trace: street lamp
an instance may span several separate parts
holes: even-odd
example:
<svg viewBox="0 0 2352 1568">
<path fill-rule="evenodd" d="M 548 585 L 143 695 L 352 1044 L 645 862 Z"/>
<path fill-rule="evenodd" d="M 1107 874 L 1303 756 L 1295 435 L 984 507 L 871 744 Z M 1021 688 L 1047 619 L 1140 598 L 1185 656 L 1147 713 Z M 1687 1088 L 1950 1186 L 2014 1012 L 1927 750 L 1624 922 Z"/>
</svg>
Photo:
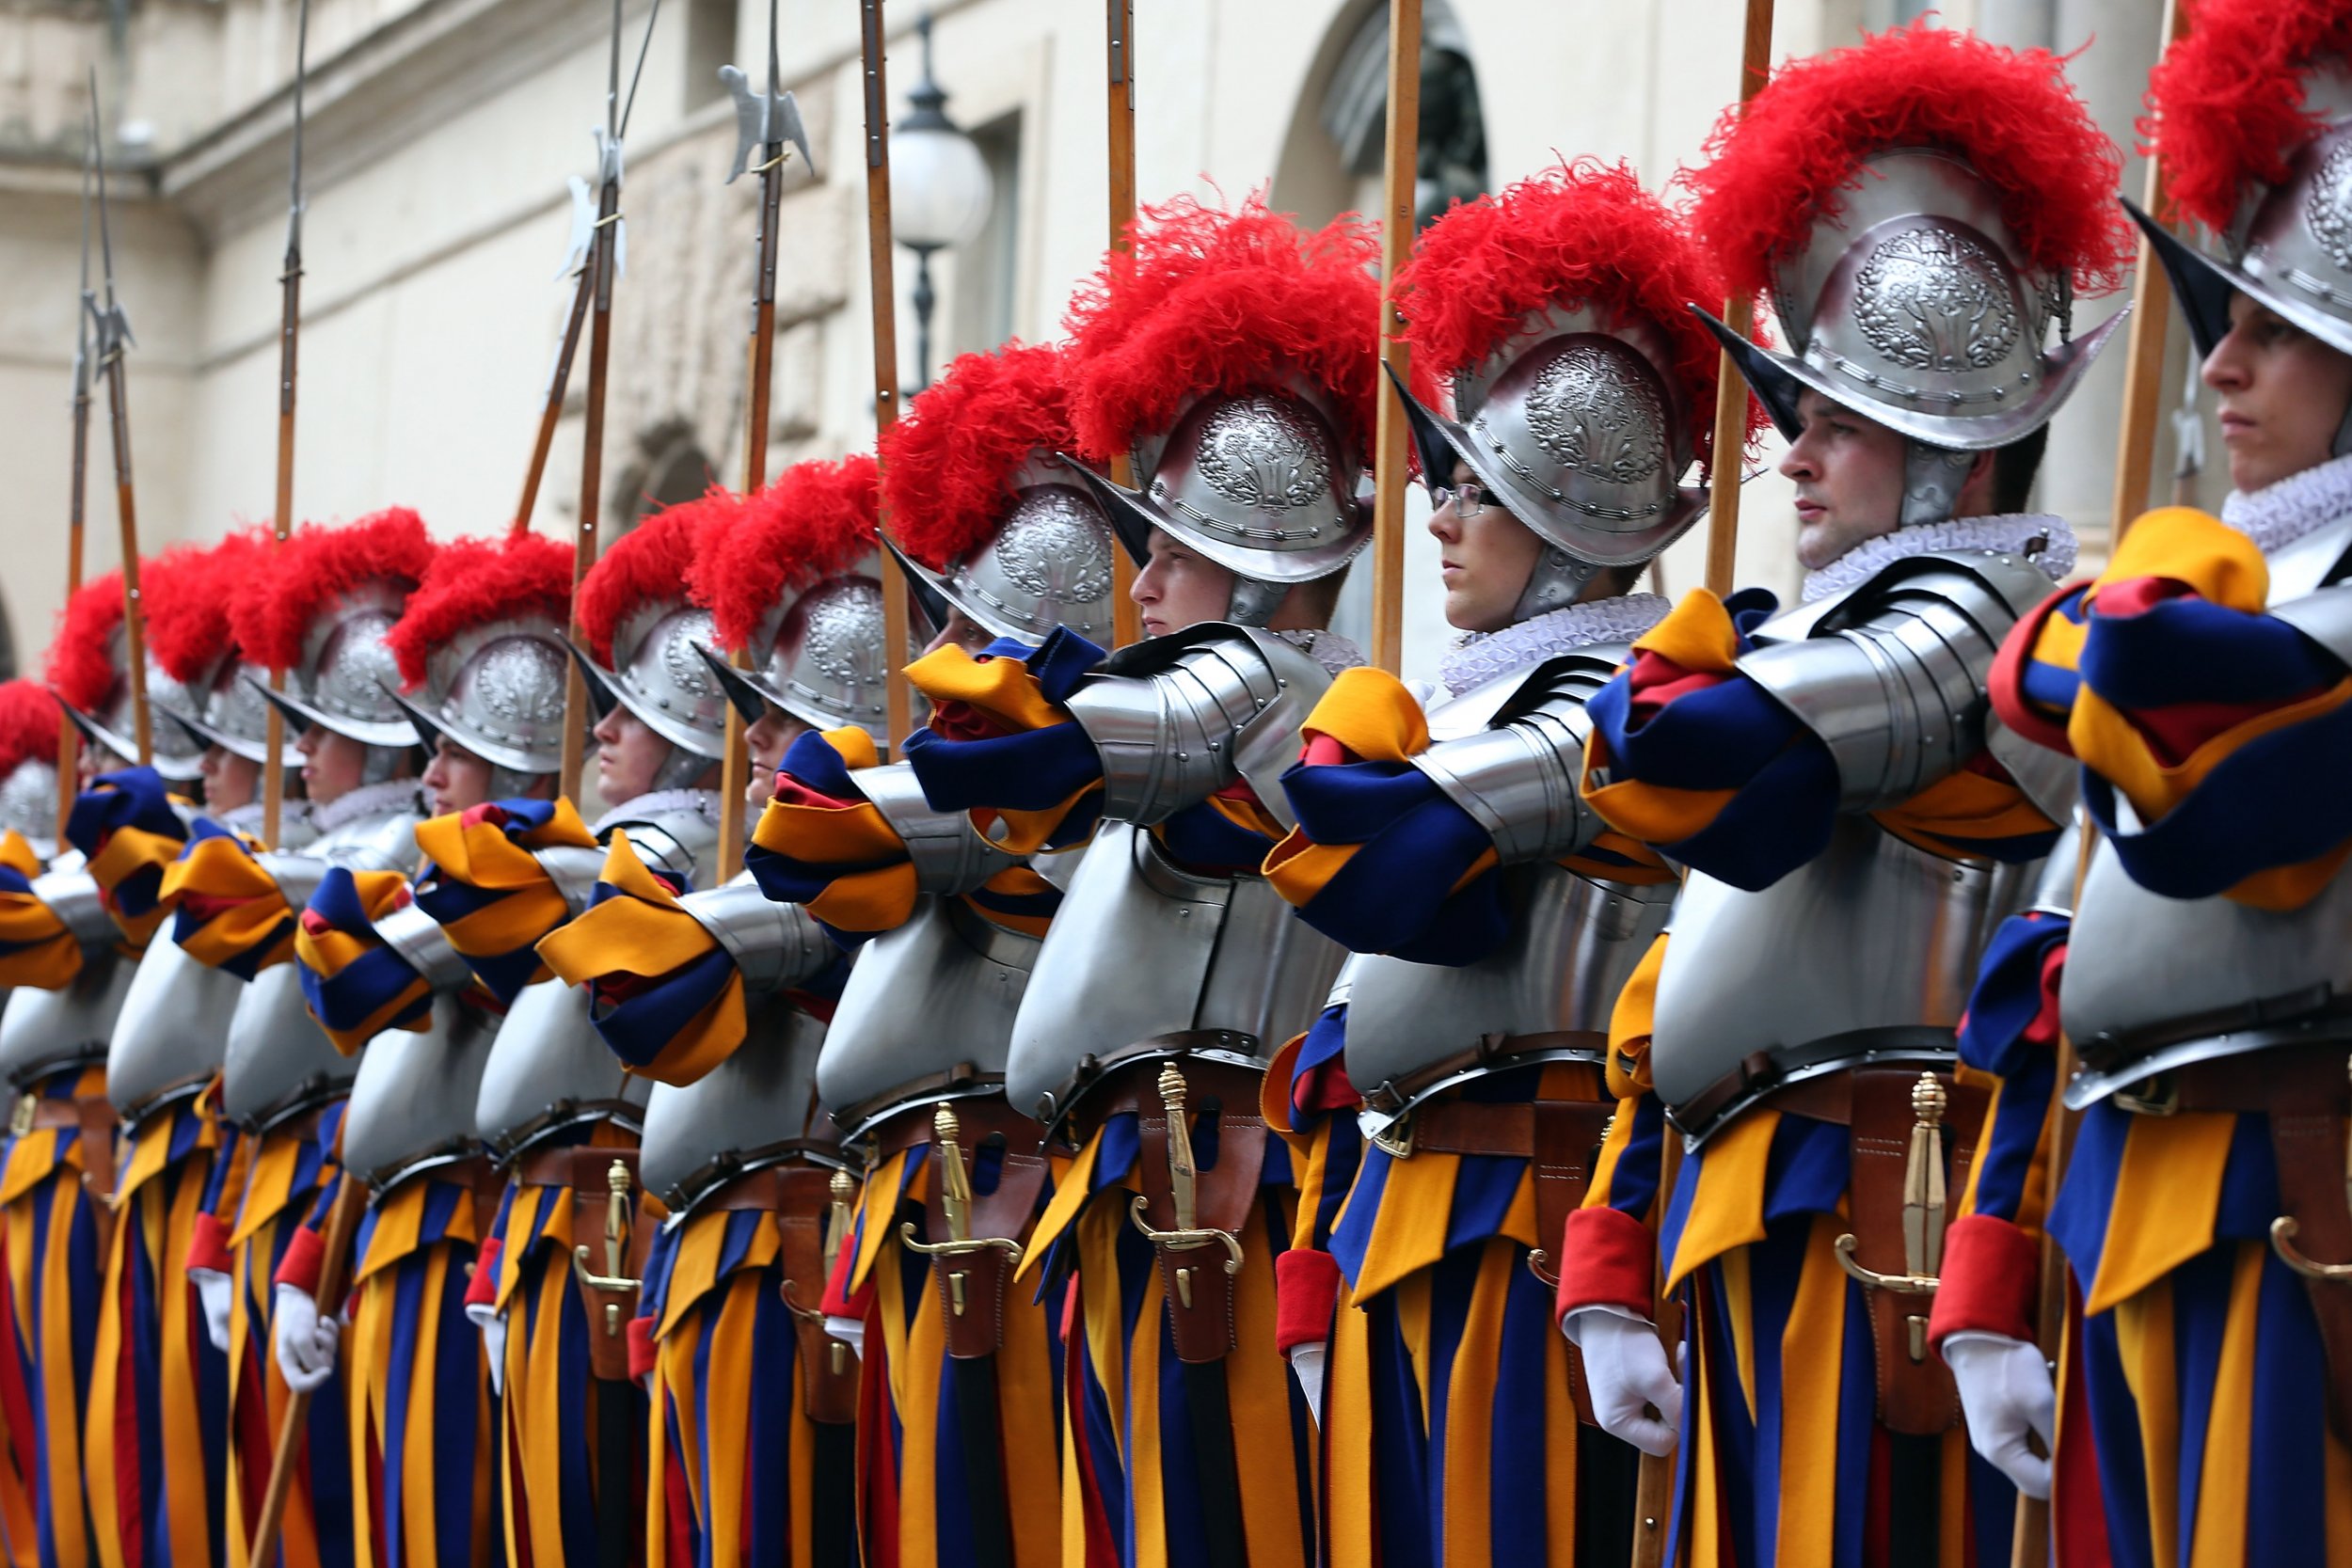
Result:
<svg viewBox="0 0 2352 1568">
<path fill-rule="evenodd" d="M 891 130 L 889 145 L 893 226 L 896 239 L 916 254 L 918 274 L 914 296 L 917 324 L 917 392 L 929 384 L 930 366 L 930 319 L 936 301 L 930 270 L 931 255 L 939 249 L 969 244 L 986 227 L 993 198 L 993 181 L 978 147 L 944 113 L 947 96 L 932 76 L 930 15 L 926 11 L 916 24 L 923 51 L 920 75 L 908 96 L 912 111 Z"/>
</svg>

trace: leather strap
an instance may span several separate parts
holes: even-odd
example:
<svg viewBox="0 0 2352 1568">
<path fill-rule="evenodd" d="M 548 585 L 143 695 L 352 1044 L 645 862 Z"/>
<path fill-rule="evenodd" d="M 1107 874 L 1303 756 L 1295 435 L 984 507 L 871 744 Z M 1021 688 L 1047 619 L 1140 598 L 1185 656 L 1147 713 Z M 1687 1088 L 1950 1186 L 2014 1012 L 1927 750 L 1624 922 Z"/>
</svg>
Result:
<svg viewBox="0 0 2352 1568">
<path fill-rule="evenodd" d="M 905 1081 L 834 1115 L 833 1121 L 845 1130 L 859 1128 L 882 1116 L 898 1117 L 893 1106 L 914 1106 L 918 1102 L 934 1101 L 953 1091 L 983 1085 L 1001 1086 L 1004 1074 L 984 1072 L 973 1062 L 958 1062 L 944 1069 Z"/>
<path fill-rule="evenodd" d="M 1724 1073 L 1684 1101 L 1667 1105 L 1666 1116 L 1675 1127 L 1689 1135 L 1702 1136 L 1712 1131 L 1717 1121 L 1745 1100 L 1770 1095 L 1773 1104 L 1784 1104 L 1783 1096 L 1797 1095 L 1824 1097 L 1823 1103 L 1841 1104 L 1845 1091 L 1840 1085 L 1844 1072 L 1820 1072 L 1784 1087 L 1780 1081 L 1796 1068 L 1775 1059 L 1770 1052 L 1759 1050 L 1749 1053 Z M 1955 1053 L 1955 1037 L 1951 1029 L 1925 1025 L 1854 1031 L 1816 1040 L 1806 1048 L 1807 1067 L 1818 1068 L 1875 1052 L 1948 1057 Z M 1843 1113 L 1817 1117 L 1844 1124 L 1849 1117 Z"/>
<path fill-rule="evenodd" d="M 112 1234 L 117 1217 L 114 1197 L 117 1182 L 117 1141 L 119 1125 L 116 1110 L 103 1092 L 80 1098 L 72 1102 L 78 1125 L 85 1193 L 90 1201 L 98 1256 L 103 1259 L 110 1256 Z"/>
<path fill-rule="evenodd" d="M 1258 1199 L 1267 1133 L 1258 1110 L 1263 1069 L 1195 1058 L 1179 1062 L 1187 1083 L 1187 1106 L 1196 1151 L 1201 1146 L 1201 1124 L 1215 1101 L 1217 1154 L 1216 1164 L 1200 1171 L 1196 1185 L 1195 1227 L 1242 1236 Z M 1234 1276 L 1225 1271 L 1229 1255 L 1221 1245 L 1174 1250 L 1160 1246 L 1158 1260 L 1178 1359 L 1193 1365 L 1220 1361 L 1235 1348 Z M 1177 1223 L 1168 1164 L 1168 1118 L 1155 1084 L 1164 1061 L 1128 1063 L 1098 1089 L 1096 1114 L 1105 1118 L 1128 1110 L 1137 1113 L 1140 1140 L 1137 1176 L 1147 1202 L 1146 1214 L 1154 1230 L 1172 1230 Z"/>
<path fill-rule="evenodd" d="M 1542 1249 L 1551 1258 L 1556 1277 L 1567 1217 L 1582 1205 L 1590 1185 L 1599 1146 L 1614 1106 L 1613 1101 L 1540 1100 L 1529 1107 L 1535 1134 L 1533 1158 L 1537 1230 Z M 1567 1369 L 1571 1394 L 1580 1422 L 1597 1428 L 1579 1347 L 1567 1346 Z"/>
<path fill-rule="evenodd" d="M 834 1427 L 853 1424 L 858 1412 L 859 1363 L 848 1345 L 827 1334 L 820 1306 L 828 1275 L 824 1255 L 824 1229 L 830 1210 L 832 1170 L 810 1163 L 771 1166 L 753 1174 L 771 1197 L 780 1237 L 781 1292 L 793 1320 L 807 1413 L 813 1422 Z"/>
<path fill-rule="evenodd" d="M 2327 981 L 2289 992 L 2248 1000 L 2226 1006 L 2171 1019 L 2154 1026 L 2120 1035 L 2094 1036 L 2078 1043 L 2078 1052 L 2086 1066 L 2095 1071 L 2109 1071 L 2172 1045 L 2251 1032 L 2290 1023 L 2309 1026 L 2352 1020 L 2352 995 L 2338 995 Z"/>
<path fill-rule="evenodd" d="M 2275 1156 L 2281 1207 L 2297 1227 L 2296 1245 L 2309 1256 L 2330 1263 L 2352 1259 L 2352 1206 L 2346 1205 L 2346 1048 L 2341 1044 L 2295 1052 L 2293 1060 L 2265 1065 L 2255 1076 L 2274 1098 L 2267 1117 Z M 2304 1277 L 2301 1281 L 2319 1328 L 2325 1358 L 2328 1422 L 2340 1440 L 2352 1433 L 2352 1282 Z"/>
<path fill-rule="evenodd" d="M 1407 1105 L 1434 1086 L 1462 1073 L 1508 1066 L 1515 1058 L 1531 1055 L 1577 1053 L 1605 1063 L 1609 1042 L 1605 1033 L 1590 1031 L 1552 1031 L 1527 1035 L 1484 1035 L 1471 1047 L 1424 1066 L 1405 1077 L 1387 1081 L 1364 1093 L 1365 1102 L 1375 1111 L 1392 1112 Z"/>
<path fill-rule="evenodd" d="M 606 1270 L 604 1244 L 611 1193 L 609 1171 L 616 1161 L 628 1169 L 634 1189 L 639 1151 L 635 1146 L 580 1145 L 532 1151 L 517 1165 L 517 1180 L 526 1184 L 564 1187 L 570 1197 L 573 1245 L 586 1245 L 593 1271 L 602 1275 Z M 637 1291 L 607 1291 L 589 1286 L 573 1271 L 585 1312 L 592 1374 L 601 1382 L 627 1382 L 629 1377 L 627 1324 L 635 1312 Z M 629 1278 L 640 1278 L 652 1227 L 639 1209 L 632 1216 L 623 1273 Z"/>
<path fill-rule="evenodd" d="M 1898 1275 L 1908 1272 L 1903 1237 L 1904 1187 L 1912 1132 L 1917 1119 L 1911 1099 L 1922 1070 L 1910 1065 L 1861 1069 L 1834 1076 L 1845 1086 L 1851 1139 L 1850 1210 L 1857 1263 L 1875 1272 Z M 1872 1340 L 1879 1421 L 1893 1433 L 1923 1436 L 1946 1433 L 1960 1419 L 1957 1387 L 1947 1366 L 1927 1347 L 1927 1322 L 1933 1298 L 1865 1287 Z M 1956 1201 L 1965 1187 L 1989 1096 L 1984 1091 L 1938 1075 L 1947 1092 L 1942 1136 L 1947 1169 L 1947 1201 Z"/>
<path fill-rule="evenodd" d="M 2279 1047 L 2199 1061 L 2153 1075 L 2111 1098 L 2122 1108 L 2140 1114 L 2211 1113 L 2259 1114 L 2274 1117 L 2281 1113 L 2341 1114 L 2352 1109 L 2352 1076 L 2347 1075 L 2347 1055 L 2352 1050 L 2343 1039 L 2312 1044 Z"/>
</svg>

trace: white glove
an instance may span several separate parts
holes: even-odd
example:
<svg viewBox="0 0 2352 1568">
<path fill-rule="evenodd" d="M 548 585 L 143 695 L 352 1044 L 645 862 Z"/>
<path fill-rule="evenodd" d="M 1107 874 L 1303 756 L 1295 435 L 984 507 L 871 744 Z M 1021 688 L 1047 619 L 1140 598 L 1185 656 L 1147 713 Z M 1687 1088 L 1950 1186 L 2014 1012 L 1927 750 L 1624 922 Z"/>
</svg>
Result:
<svg viewBox="0 0 2352 1568">
<path fill-rule="evenodd" d="M 215 1270 L 191 1268 L 187 1274 L 197 1291 L 207 1337 L 215 1350 L 225 1353 L 229 1350 L 233 1291 L 232 1281 L 229 1275 Z"/>
<path fill-rule="evenodd" d="M 1289 1362 L 1319 1429 L 1323 1423 L 1327 1343 L 1324 1341 L 1305 1341 L 1293 1346 L 1288 1354 Z"/>
<path fill-rule="evenodd" d="M 322 1316 L 312 1296 L 295 1287 L 280 1284 L 274 1289 L 274 1347 L 277 1363 L 289 1388 L 298 1393 L 312 1393 L 332 1378 L 337 1367 L 341 1324 L 332 1315 Z"/>
<path fill-rule="evenodd" d="M 2051 1462 L 2029 1451 L 2026 1439 L 2028 1429 L 2041 1439 L 2045 1454 L 2054 1447 L 2055 1390 L 2049 1366 L 2036 1345 L 1997 1334 L 1971 1331 L 1952 1334 L 1943 1342 L 1942 1354 L 1955 1376 L 1971 1443 L 1979 1455 L 2003 1472 L 2026 1497 L 2047 1500 L 2051 1487 Z"/>
<path fill-rule="evenodd" d="M 862 1363 L 863 1344 L 866 1333 L 866 1326 L 862 1319 L 829 1315 L 824 1320 L 825 1332 L 830 1337 L 847 1343 Z"/>
<path fill-rule="evenodd" d="M 463 1309 L 481 1334 L 490 1389 L 494 1396 L 502 1395 L 502 1388 L 508 1325 L 505 1316 L 487 1305 L 469 1304 Z"/>
<path fill-rule="evenodd" d="M 1584 1307 L 1569 1314 L 1562 1324 L 1565 1335 L 1581 1349 L 1586 1385 L 1597 1421 L 1605 1431 L 1652 1456 L 1664 1456 L 1677 1446 L 1684 1392 L 1670 1368 L 1655 1324 L 1611 1307 Z"/>
</svg>

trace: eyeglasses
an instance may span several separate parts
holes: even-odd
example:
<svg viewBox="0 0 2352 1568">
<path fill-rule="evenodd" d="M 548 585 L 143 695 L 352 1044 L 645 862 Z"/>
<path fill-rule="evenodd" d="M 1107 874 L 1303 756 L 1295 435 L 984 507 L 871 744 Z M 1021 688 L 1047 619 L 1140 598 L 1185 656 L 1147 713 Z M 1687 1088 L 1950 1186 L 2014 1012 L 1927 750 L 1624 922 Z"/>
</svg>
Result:
<svg viewBox="0 0 2352 1568">
<path fill-rule="evenodd" d="M 1442 510 L 1451 504 L 1458 519 L 1469 520 L 1477 517 L 1485 508 L 1486 498 L 1482 484 L 1473 481 L 1457 485 L 1433 485 L 1430 490 L 1434 509 Z"/>
</svg>

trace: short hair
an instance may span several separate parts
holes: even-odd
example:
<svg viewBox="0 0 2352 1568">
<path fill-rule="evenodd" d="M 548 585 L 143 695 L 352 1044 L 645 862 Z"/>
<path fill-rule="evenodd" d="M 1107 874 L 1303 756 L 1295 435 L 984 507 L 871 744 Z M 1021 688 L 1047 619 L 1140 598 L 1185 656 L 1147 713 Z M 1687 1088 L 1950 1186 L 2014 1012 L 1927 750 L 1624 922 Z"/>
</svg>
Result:
<svg viewBox="0 0 2352 1568">
<path fill-rule="evenodd" d="M 1328 628 L 1353 562 L 1323 577 L 1293 584 L 1283 604 L 1316 627 Z"/>
<path fill-rule="evenodd" d="M 1995 450 L 1993 478 L 1993 509 L 1995 515 L 2023 514 L 2028 507 L 2034 483 L 2048 443 L 2048 427 L 2046 423 L 2019 439 Z"/>
</svg>

